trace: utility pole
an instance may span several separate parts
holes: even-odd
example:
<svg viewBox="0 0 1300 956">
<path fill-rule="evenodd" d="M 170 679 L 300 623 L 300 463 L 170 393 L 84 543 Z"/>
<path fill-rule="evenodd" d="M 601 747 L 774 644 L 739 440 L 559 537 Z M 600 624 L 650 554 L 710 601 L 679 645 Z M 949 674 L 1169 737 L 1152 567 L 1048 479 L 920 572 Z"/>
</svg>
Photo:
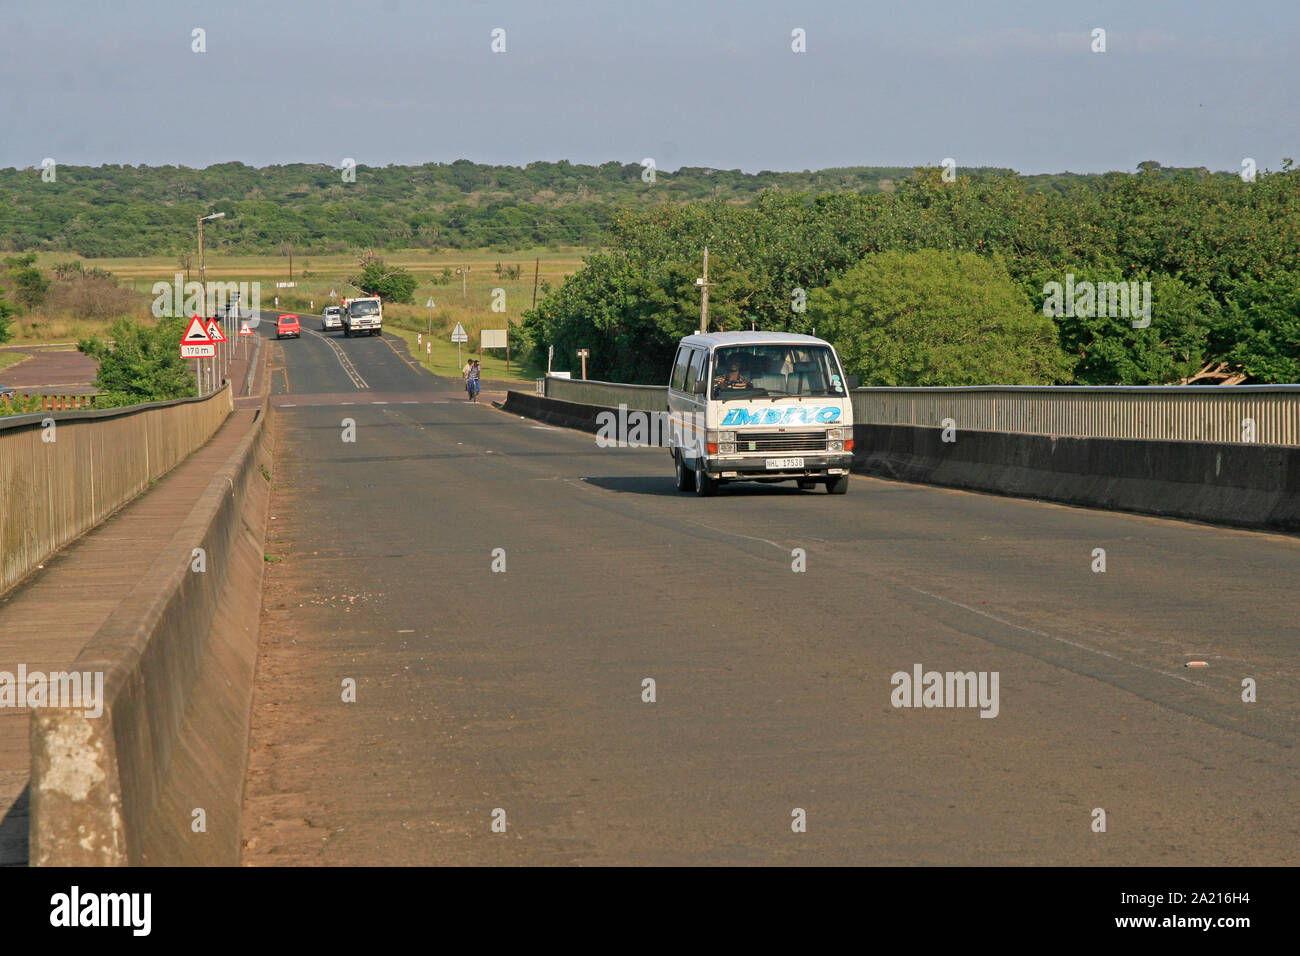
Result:
<svg viewBox="0 0 1300 956">
<path fill-rule="evenodd" d="M 535 310 L 536 305 L 540 260 L 539 256 L 535 261 L 535 271 L 533 293 L 532 306 Z"/>
<path fill-rule="evenodd" d="M 198 245 L 199 258 L 200 280 L 202 292 L 202 302 L 200 308 L 205 324 L 208 318 L 207 309 L 207 295 L 205 271 L 203 232 L 203 222 L 225 218 L 225 212 L 221 212 L 202 217 L 197 217 Z M 215 358 L 214 356 L 213 372 L 215 373 Z M 202 365 L 201 360 L 197 365 Z"/>
<path fill-rule="evenodd" d="M 707 333 L 708 309 L 708 291 L 709 287 L 708 274 L 708 249 L 706 245 L 703 252 L 703 278 L 697 278 L 696 285 L 701 287 L 701 302 L 700 333 Z"/>
</svg>

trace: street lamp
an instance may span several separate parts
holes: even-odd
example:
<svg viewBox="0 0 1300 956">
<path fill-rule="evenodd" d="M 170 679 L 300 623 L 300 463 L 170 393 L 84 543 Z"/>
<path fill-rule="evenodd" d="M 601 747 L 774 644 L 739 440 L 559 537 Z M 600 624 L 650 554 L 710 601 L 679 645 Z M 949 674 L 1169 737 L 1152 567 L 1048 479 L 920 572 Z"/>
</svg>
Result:
<svg viewBox="0 0 1300 956">
<path fill-rule="evenodd" d="M 200 272 L 200 282 L 202 290 L 202 307 L 205 321 L 207 318 L 207 294 L 205 272 L 203 232 L 203 222 L 225 218 L 226 213 L 222 212 L 202 217 L 197 217 L 198 245 Z M 215 359 L 213 370 L 215 374 Z"/>
<path fill-rule="evenodd" d="M 200 263 L 200 282 L 203 289 L 203 297 L 205 312 L 206 310 L 206 289 L 203 236 L 203 223 L 224 218 L 226 214 L 222 212 L 202 217 L 197 217 L 198 239 L 198 247 Z"/>
</svg>

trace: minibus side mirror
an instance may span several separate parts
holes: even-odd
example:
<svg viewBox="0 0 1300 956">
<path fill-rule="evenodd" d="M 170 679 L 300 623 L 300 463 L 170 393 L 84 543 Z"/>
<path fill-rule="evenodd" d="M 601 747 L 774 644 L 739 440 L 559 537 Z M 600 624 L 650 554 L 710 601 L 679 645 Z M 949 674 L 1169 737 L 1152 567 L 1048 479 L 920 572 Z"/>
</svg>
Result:
<svg viewBox="0 0 1300 956">
<path fill-rule="evenodd" d="M 860 380 L 858 376 L 846 374 L 845 377 L 846 385 L 848 389 L 856 389 L 860 387 Z"/>
<path fill-rule="evenodd" d="M 707 393 L 708 381 L 704 378 L 700 378 L 695 381 L 693 388 L 693 393 L 698 395 Z"/>
</svg>

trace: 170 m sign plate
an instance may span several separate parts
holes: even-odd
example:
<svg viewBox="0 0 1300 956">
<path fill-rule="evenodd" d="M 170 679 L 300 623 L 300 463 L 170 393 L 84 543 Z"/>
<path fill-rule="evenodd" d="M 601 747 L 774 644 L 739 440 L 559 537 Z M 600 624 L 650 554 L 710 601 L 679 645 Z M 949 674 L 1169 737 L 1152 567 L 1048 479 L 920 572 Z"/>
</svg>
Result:
<svg viewBox="0 0 1300 956">
<path fill-rule="evenodd" d="M 180 346 L 180 356 L 183 358 L 194 358 L 215 357 L 216 353 L 216 345 L 211 343 L 205 344 L 186 344 L 182 343 Z"/>
</svg>

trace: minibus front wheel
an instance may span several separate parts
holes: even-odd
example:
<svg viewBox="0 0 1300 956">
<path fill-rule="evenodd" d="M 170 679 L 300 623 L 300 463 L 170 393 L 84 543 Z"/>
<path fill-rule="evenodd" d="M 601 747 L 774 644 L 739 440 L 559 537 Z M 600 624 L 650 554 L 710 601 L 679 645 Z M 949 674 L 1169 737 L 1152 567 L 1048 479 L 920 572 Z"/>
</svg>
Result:
<svg viewBox="0 0 1300 956">
<path fill-rule="evenodd" d="M 676 486 L 678 491 L 686 492 L 692 490 L 694 482 L 693 474 L 686 466 L 684 460 L 679 452 L 674 454 L 676 482 Z"/>
<path fill-rule="evenodd" d="M 696 458 L 694 482 L 697 496 L 702 497 L 709 497 L 716 496 L 718 492 L 719 482 L 708 475 L 705 467 L 704 458 L 701 456 Z"/>
</svg>

